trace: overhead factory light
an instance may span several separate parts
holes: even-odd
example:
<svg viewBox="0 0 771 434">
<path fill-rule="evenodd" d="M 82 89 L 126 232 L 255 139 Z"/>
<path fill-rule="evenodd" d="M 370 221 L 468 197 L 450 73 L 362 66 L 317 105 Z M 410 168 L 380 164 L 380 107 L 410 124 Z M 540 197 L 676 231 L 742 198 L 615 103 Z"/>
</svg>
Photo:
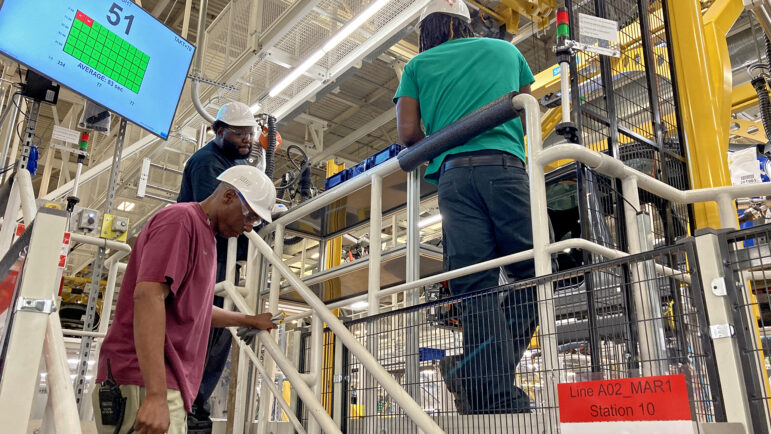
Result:
<svg viewBox="0 0 771 434">
<path fill-rule="evenodd" d="M 259 102 L 255 102 L 250 108 L 252 114 L 255 114 L 260 110 L 261 106 Z"/>
<path fill-rule="evenodd" d="M 419 228 L 423 228 L 440 222 L 442 221 L 442 215 L 440 214 L 436 214 L 438 215 L 431 216 L 419 221 L 418 226 Z"/>
<path fill-rule="evenodd" d="M 326 54 L 333 49 L 388 3 L 388 0 L 377 0 L 343 27 L 324 44 L 321 49 L 315 52 L 270 90 L 269 96 L 274 97 L 281 93 L 285 88 L 303 74 L 320 60 Z M 259 103 L 252 106 L 253 113 L 259 109 Z"/>
<path fill-rule="evenodd" d="M 322 48 L 322 51 L 329 52 L 363 24 L 370 18 L 387 4 L 389 0 L 376 0 L 360 14 L 354 18 L 327 41 Z"/>
<path fill-rule="evenodd" d="M 122 201 L 117 207 L 118 210 L 122 211 L 129 212 L 133 210 L 135 206 L 135 203 L 130 201 Z"/>
<path fill-rule="evenodd" d="M 311 254 L 311 259 L 318 259 L 319 257 L 319 253 L 317 252 L 312 255 Z"/>
</svg>

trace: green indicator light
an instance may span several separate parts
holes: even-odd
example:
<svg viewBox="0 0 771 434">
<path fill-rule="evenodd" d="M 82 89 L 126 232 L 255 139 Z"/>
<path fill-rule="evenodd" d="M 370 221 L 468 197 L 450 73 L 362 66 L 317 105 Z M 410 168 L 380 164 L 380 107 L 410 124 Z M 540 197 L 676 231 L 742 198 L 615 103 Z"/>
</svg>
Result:
<svg viewBox="0 0 771 434">
<path fill-rule="evenodd" d="M 557 27 L 557 37 L 569 37 L 569 25 L 567 24 L 559 24 Z"/>
</svg>

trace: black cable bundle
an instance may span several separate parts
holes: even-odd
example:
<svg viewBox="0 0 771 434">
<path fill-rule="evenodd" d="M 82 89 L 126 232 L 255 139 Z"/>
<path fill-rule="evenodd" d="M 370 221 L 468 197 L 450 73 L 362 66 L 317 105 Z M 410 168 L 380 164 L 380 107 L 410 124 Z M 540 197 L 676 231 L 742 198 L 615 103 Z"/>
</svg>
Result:
<svg viewBox="0 0 771 434">
<path fill-rule="evenodd" d="M 268 146 L 266 150 L 266 168 L 265 173 L 272 181 L 275 167 L 275 151 L 277 143 L 277 139 L 276 118 L 272 116 L 268 116 Z"/>
</svg>

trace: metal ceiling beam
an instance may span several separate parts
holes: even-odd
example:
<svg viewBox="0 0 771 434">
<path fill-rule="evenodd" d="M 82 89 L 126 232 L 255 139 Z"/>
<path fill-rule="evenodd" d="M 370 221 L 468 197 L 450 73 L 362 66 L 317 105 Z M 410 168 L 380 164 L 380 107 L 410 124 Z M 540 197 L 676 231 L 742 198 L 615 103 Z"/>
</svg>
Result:
<svg viewBox="0 0 771 434">
<path fill-rule="evenodd" d="M 164 11 L 170 2 L 170 0 L 160 0 L 156 5 L 151 12 L 152 15 L 160 20 L 160 16 Z"/>
<path fill-rule="evenodd" d="M 324 129 L 328 128 L 328 121 L 324 119 L 304 113 L 301 113 L 293 119 L 296 122 L 306 125 L 313 125 L 318 126 Z"/>
<path fill-rule="evenodd" d="M 285 68 L 288 70 L 303 62 L 300 58 L 277 48 L 273 47 L 265 53 L 265 60 Z M 327 70 L 317 65 L 314 65 L 307 70 L 303 75 L 316 80 L 324 80 L 327 75 Z"/>
<path fill-rule="evenodd" d="M 393 19 L 385 26 L 380 29 L 370 38 L 365 41 L 336 64 L 330 68 L 328 81 L 333 81 L 360 62 L 382 44 L 401 32 L 405 32 L 405 27 L 414 20 L 430 0 L 417 0 Z M 311 98 L 327 85 L 327 82 L 317 81 L 308 86 L 273 113 L 277 119 L 281 119 Z"/>
</svg>

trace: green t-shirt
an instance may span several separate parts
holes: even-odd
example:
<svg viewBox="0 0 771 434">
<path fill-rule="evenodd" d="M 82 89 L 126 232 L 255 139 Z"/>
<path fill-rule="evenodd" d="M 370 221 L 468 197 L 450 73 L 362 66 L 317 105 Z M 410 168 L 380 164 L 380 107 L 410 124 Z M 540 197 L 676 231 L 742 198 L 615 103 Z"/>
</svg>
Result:
<svg viewBox="0 0 771 434">
<path fill-rule="evenodd" d="M 402 96 L 411 97 L 419 101 L 422 121 L 428 136 L 510 91 L 516 91 L 534 81 L 533 75 L 522 54 L 514 45 L 502 40 L 486 38 L 464 38 L 449 41 L 419 54 L 409 61 L 403 71 L 402 78 L 394 98 L 394 103 Z M 440 167 L 445 157 L 452 154 L 489 149 L 505 151 L 525 160 L 524 137 L 521 121 L 517 118 L 479 135 L 465 144 L 455 147 L 430 161 L 424 177 L 428 182 L 437 183 Z"/>
</svg>

